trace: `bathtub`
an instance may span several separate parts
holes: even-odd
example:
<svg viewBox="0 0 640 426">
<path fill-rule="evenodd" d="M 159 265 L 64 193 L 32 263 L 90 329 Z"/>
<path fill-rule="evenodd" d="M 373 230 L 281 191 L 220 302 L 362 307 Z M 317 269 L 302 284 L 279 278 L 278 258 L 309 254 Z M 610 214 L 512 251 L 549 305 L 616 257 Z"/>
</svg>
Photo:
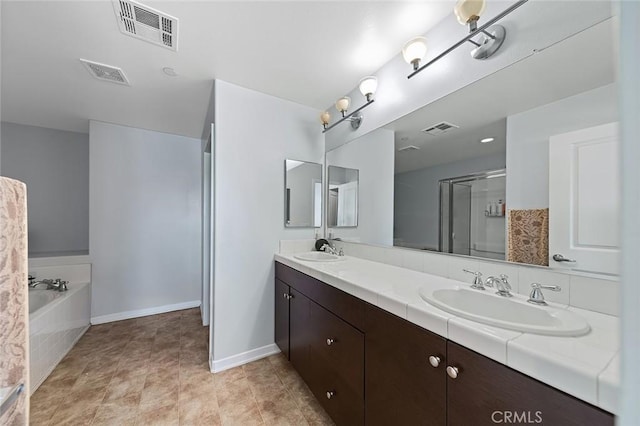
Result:
<svg viewBox="0 0 640 426">
<path fill-rule="evenodd" d="M 90 305 L 91 287 L 89 282 L 69 282 L 67 292 L 60 292 L 43 288 L 29 289 L 30 378 L 30 390 L 32 394 L 38 388 L 89 327 L 90 319 Z"/>
</svg>

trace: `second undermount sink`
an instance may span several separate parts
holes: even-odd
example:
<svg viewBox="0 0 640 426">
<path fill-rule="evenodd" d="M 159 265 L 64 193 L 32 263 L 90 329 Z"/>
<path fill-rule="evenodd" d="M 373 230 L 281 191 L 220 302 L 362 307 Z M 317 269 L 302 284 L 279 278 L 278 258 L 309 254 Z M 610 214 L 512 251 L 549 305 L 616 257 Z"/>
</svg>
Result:
<svg viewBox="0 0 640 426">
<path fill-rule="evenodd" d="M 294 258 L 307 261 L 320 262 L 330 262 L 339 261 L 344 259 L 344 257 L 324 252 L 316 251 L 312 251 L 308 252 L 300 253 L 294 255 Z"/>
<path fill-rule="evenodd" d="M 484 292 L 457 287 L 450 289 L 429 290 L 424 288 L 420 290 L 420 296 L 426 302 L 443 310 L 461 317 L 501 328 L 530 333 L 557 336 L 577 336 L 587 334 L 591 329 L 585 319 L 567 310 L 550 307 L 540 307 L 528 304 L 521 299 L 500 297 L 489 292 Z"/>
</svg>

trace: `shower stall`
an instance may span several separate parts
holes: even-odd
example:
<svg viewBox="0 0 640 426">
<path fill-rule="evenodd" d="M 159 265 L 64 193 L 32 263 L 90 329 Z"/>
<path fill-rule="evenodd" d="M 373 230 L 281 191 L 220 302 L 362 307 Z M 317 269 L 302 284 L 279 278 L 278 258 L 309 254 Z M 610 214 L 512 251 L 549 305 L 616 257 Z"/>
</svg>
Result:
<svg viewBox="0 0 640 426">
<path fill-rule="evenodd" d="M 439 251 L 449 253 L 504 260 L 505 256 L 506 226 L 506 169 L 499 169 L 463 176 L 444 179 L 439 181 L 440 197 L 439 236 Z"/>
</svg>

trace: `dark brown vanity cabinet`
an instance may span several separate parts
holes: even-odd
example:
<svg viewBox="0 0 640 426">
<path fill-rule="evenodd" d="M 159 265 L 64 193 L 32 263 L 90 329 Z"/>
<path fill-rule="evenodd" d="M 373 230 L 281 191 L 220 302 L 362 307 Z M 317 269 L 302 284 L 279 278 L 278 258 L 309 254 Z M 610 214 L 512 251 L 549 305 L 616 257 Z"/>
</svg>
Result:
<svg viewBox="0 0 640 426">
<path fill-rule="evenodd" d="M 403 319 L 300 272 L 276 262 L 276 300 L 275 304 L 276 342 L 337 425 L 443 425 L 455 426 L 509 424 L 534 424 L 566 426 L 584 426 L 614 425 L 613 415 L 448 340 Z"/>
<path fill-rule="evenodd" d="M 289 359 L 290 341 L 289 343 L 290 311 L 289 307 L 290 291 L 290 287 L 276 278 L 275 283 L 275 342 L 285 356 Z"/>
<path fill-rule="evenodd" d="M 288 358 L 294 367 L 305 381 L 318 400 L 335 422 L 340 425 L 364 425 L 364 333 L 344 318 L 362 323 L 364 303 L 354 297 L 283 265 L 276 263 L 276 302 L 275 306 L 276 342 L 286 355 L 284 348 L 288 348 Z M 288 340 L 283 334 L 287 331 L 282 321 L 289 317 L 288 332 Z M 286 305 L 277 299 L 287 300 Z"/>
<path fill-rule="evenodd" d="M 447 397 L 447 424 L 451 426 L 510 424 L 536 424 L 566 426 L 583 426 L 614 425 L 614 420 L 611 414 L 529 377 L 521 373 L 454 343 L 449 341 L 447 345 L 448 370 Z"/>
<path fill-rule="evenodd" d="M 446 340 L 405 320 L 369 304 L 365 317 L 366 345 L 365 359 L 366 421 L 367 425 L 444 425 L 446 421 Z"/>
</svg>

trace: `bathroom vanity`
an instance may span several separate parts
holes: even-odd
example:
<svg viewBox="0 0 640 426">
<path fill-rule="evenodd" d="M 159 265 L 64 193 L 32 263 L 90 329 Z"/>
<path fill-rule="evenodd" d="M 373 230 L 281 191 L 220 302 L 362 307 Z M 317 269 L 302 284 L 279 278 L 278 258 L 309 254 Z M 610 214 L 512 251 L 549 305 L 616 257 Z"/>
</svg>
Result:
<svg viewBox="0 0 640 426">
<path fill-rule="evenodd" d="M 323 275 L 318 266 L 308 266 L 311 262 L 296 263 L 291 256 L 277 255 L 275 267 L 275 338 L 277 344 L 337 425 L 378 424 L 411 425 L 418 424 L 441 425 L 489 425 L 499 423 L 534 423 L 553 425 L 613 425 L 614 417 L 608 412 L 493 360 L 443 336 L 442 328 L 434 320 L 433 327 L 436 332 L 396 315 L 382 303 L 374 304 L 365 291 L 360 298 L 356 285 L 346 292 L 331 283 L 326 283 L 301 271 L 310 272 L 319 277 Z M 341 282 L 348 284 L 347 274 L 343 270 Z"/>
</svg>

